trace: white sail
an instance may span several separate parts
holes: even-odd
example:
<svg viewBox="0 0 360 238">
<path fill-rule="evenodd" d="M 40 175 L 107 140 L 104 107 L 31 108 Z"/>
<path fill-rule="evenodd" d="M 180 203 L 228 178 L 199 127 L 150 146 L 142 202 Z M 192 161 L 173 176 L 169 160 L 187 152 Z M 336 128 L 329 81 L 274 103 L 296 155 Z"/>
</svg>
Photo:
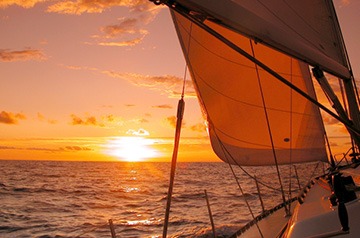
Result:
<svg viewBox="0 0 360 238">
<path fill-rule="evenodd" d="M 338 33 L 339 28 L 331 0 L 232 0 L 222 0 L 220 5 L 218 0 L 178 0 L 177 2 L 190 9 L 202 13 L 208 17 L 214 17 L 221 24 L 238 32 L 258 41 L 266 44 L 315 66 L 319 66 L 323 69 L 335 75 L 346 78 L 350 77 L 347 61 L 344 52 L 342 40 Z"/>
<path fill-rule="evenodd" d="M 226 162 L 244 165 L 269 165 L 275 163 L 272 145 L 274 145 L 276 158 L 279 164 L 320 160 L 327 161 L 324 145 L 324 130 L 319 110 L 314 105 L 245 58 L 187 19 L 173 12 L 173 17 L 177 31 L 198 95 L 201 104 L 209 124 L 209 132 L 212 145 L 215 152 L 220 158 Z M 261 44 L 256 44 L 247 38 L 214 23 L 207 21 L 205 23 L 273 69 L 296 86 L 315 98 L 314 91 L 308 65 Z"/>
</svg>

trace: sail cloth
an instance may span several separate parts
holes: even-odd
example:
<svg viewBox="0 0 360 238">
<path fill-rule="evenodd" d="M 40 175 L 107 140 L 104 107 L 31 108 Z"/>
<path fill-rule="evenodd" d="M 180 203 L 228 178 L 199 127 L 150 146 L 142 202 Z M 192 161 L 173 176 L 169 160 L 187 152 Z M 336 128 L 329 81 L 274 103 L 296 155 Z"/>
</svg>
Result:
<svg viewBox="0 0 360 238">
<path fill-rule="evenodd" d="M 350 74 L 347 59 L 344 53 L 344 46 L 342 38 L 339 33 L 340 29 L 331 0 L 225 0 L 177 0 L 177 2 L 190 9 L 214 18 L 221 24 L 231 29 L 270 46 L 304 61 L 314 66 L 320 66 L 323 70 L 340 77 L 349 78 Z"/>
<path fill-rule="evenodd" d="M 301 96 L 247 59 L 242 56 L 208 33 L 179 14 L 172 12 L 175 25 L 185 57 L 187 61 L 202 109 L 206 116 L 212 147 L 218 157 L 228 163 L 244 165 L 270 165 L 275 163 L 272 147 L 271 136 L 275 149 L 276 157 L 279 164 L 315 161 L 326 161 L 326 155 L 324 137 L 324 127 L 321 120 L 319 109 Z M 252 55 L 252 51 L 256 57 L 298 87 L 314 97 L 315 95 L 308 65 L 263 45 L 255 43 L 242 35 L 209 21 L 205 20 L 206 24 Z"/>
</svg>

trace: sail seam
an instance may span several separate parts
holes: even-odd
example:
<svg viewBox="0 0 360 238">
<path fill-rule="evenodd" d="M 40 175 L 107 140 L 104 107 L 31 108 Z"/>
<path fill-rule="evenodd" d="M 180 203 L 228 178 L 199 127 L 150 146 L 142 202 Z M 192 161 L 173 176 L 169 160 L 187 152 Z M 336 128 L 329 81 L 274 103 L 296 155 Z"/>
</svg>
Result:
<svg viewBox="0 0 360 238">
<path fill-rule="evenodd" d="M 248 65 L 232 60 L 230 60 L 226 58 L 221 55 L 216 53 L 207 47 L 206 47 L 199 41 L 190 34 L 190 38 L 195 42 L 201 47 L 212 54 L 224 60 L 225 61 L 230 62 L 234 64 L 242 66 L 246 68 L 253 69 L 255 69 L 255 66 Z M 178 22 L 179 26 L 188 34 L 189 34 L 189 32 L 183 24 L 180 23 L 182 22 Z M 279 75 L 290 76 L 290 74 L 285 72 L 277 72 Z M 259 71 L 263 72 L 267 72 L 267 71 L 261 68 L 258 68 Z M 292 76 L 301 77 L 303 76 L 299 74 L 295 74 Z M 213 29 L 212 27 L 205 23 L 203 23 L 207 26 L 212 29 Z"/>
<path fill-rule="evenodd" d="M 259 108 L 264 108 L 260 105 L 257 105 L 240 100 L 237 99 L 227 95 L 218 90 L 213 87 L 202 78 L 198 73 L 194 72 L 194 75 L 196 75 L 196 78 L 201 80 L 201 81 L 215 92 L 216 92 L 225 97 L 232 100 L 249 106 Z M 296 111 L 292 112 L 287 110 L 279 109 L 271 107 L 267 107 L 268 110 L 276 111 L 281 112 L 288 113 L 292 113 L 300 115 L 305 115 L 310 117 L 314 115 L 308 113 L 294 112 Z"/>
</svg>

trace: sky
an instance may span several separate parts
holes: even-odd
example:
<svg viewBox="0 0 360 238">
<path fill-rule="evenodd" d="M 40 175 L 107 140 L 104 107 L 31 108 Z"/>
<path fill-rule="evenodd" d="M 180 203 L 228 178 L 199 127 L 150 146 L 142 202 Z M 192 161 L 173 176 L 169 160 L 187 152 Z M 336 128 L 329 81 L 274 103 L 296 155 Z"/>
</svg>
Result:
<svg viewBox="0 0 360 238">
<path fill-rule="evenodd" d="M 179 161 L 219 161 L 211 150 L 204 122 L 189 75 L 185 71 L 186 66 L 174 28 L 167 8 L 157 6 L 145 0 L 1 0 L 0 8 L 0 159 L 119 161 L 171 161 L 172 148 L 174 139 L 177 104 L 179 100 L 184 78 L 186 82 L 185 99 L 186 104 L 179 156 Z M 334 0 L 356 78 L 360 78 L 360 57 L 359 40 L 360 0 Z M 348 142 L 341 140 L 343 129 L 330 120 L 326 120 L 332 131 L 337 131 L 337 137 L 332 138 L 332 144 L 339 148 Z"/>
</svg>

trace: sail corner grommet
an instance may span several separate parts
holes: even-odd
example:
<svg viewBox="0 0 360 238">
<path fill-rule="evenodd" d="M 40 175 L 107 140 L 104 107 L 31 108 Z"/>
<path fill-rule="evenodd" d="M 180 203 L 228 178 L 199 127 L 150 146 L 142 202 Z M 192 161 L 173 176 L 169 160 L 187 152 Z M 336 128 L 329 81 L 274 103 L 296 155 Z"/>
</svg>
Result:
<svg viewBox="0 0 360 238">
<path fill-rule="evenodd" d="M 149 0 L 149 1 L 154 3 L 156 5 L 160 5 L 166 2 L 165 0 Z"/>
</svg>

